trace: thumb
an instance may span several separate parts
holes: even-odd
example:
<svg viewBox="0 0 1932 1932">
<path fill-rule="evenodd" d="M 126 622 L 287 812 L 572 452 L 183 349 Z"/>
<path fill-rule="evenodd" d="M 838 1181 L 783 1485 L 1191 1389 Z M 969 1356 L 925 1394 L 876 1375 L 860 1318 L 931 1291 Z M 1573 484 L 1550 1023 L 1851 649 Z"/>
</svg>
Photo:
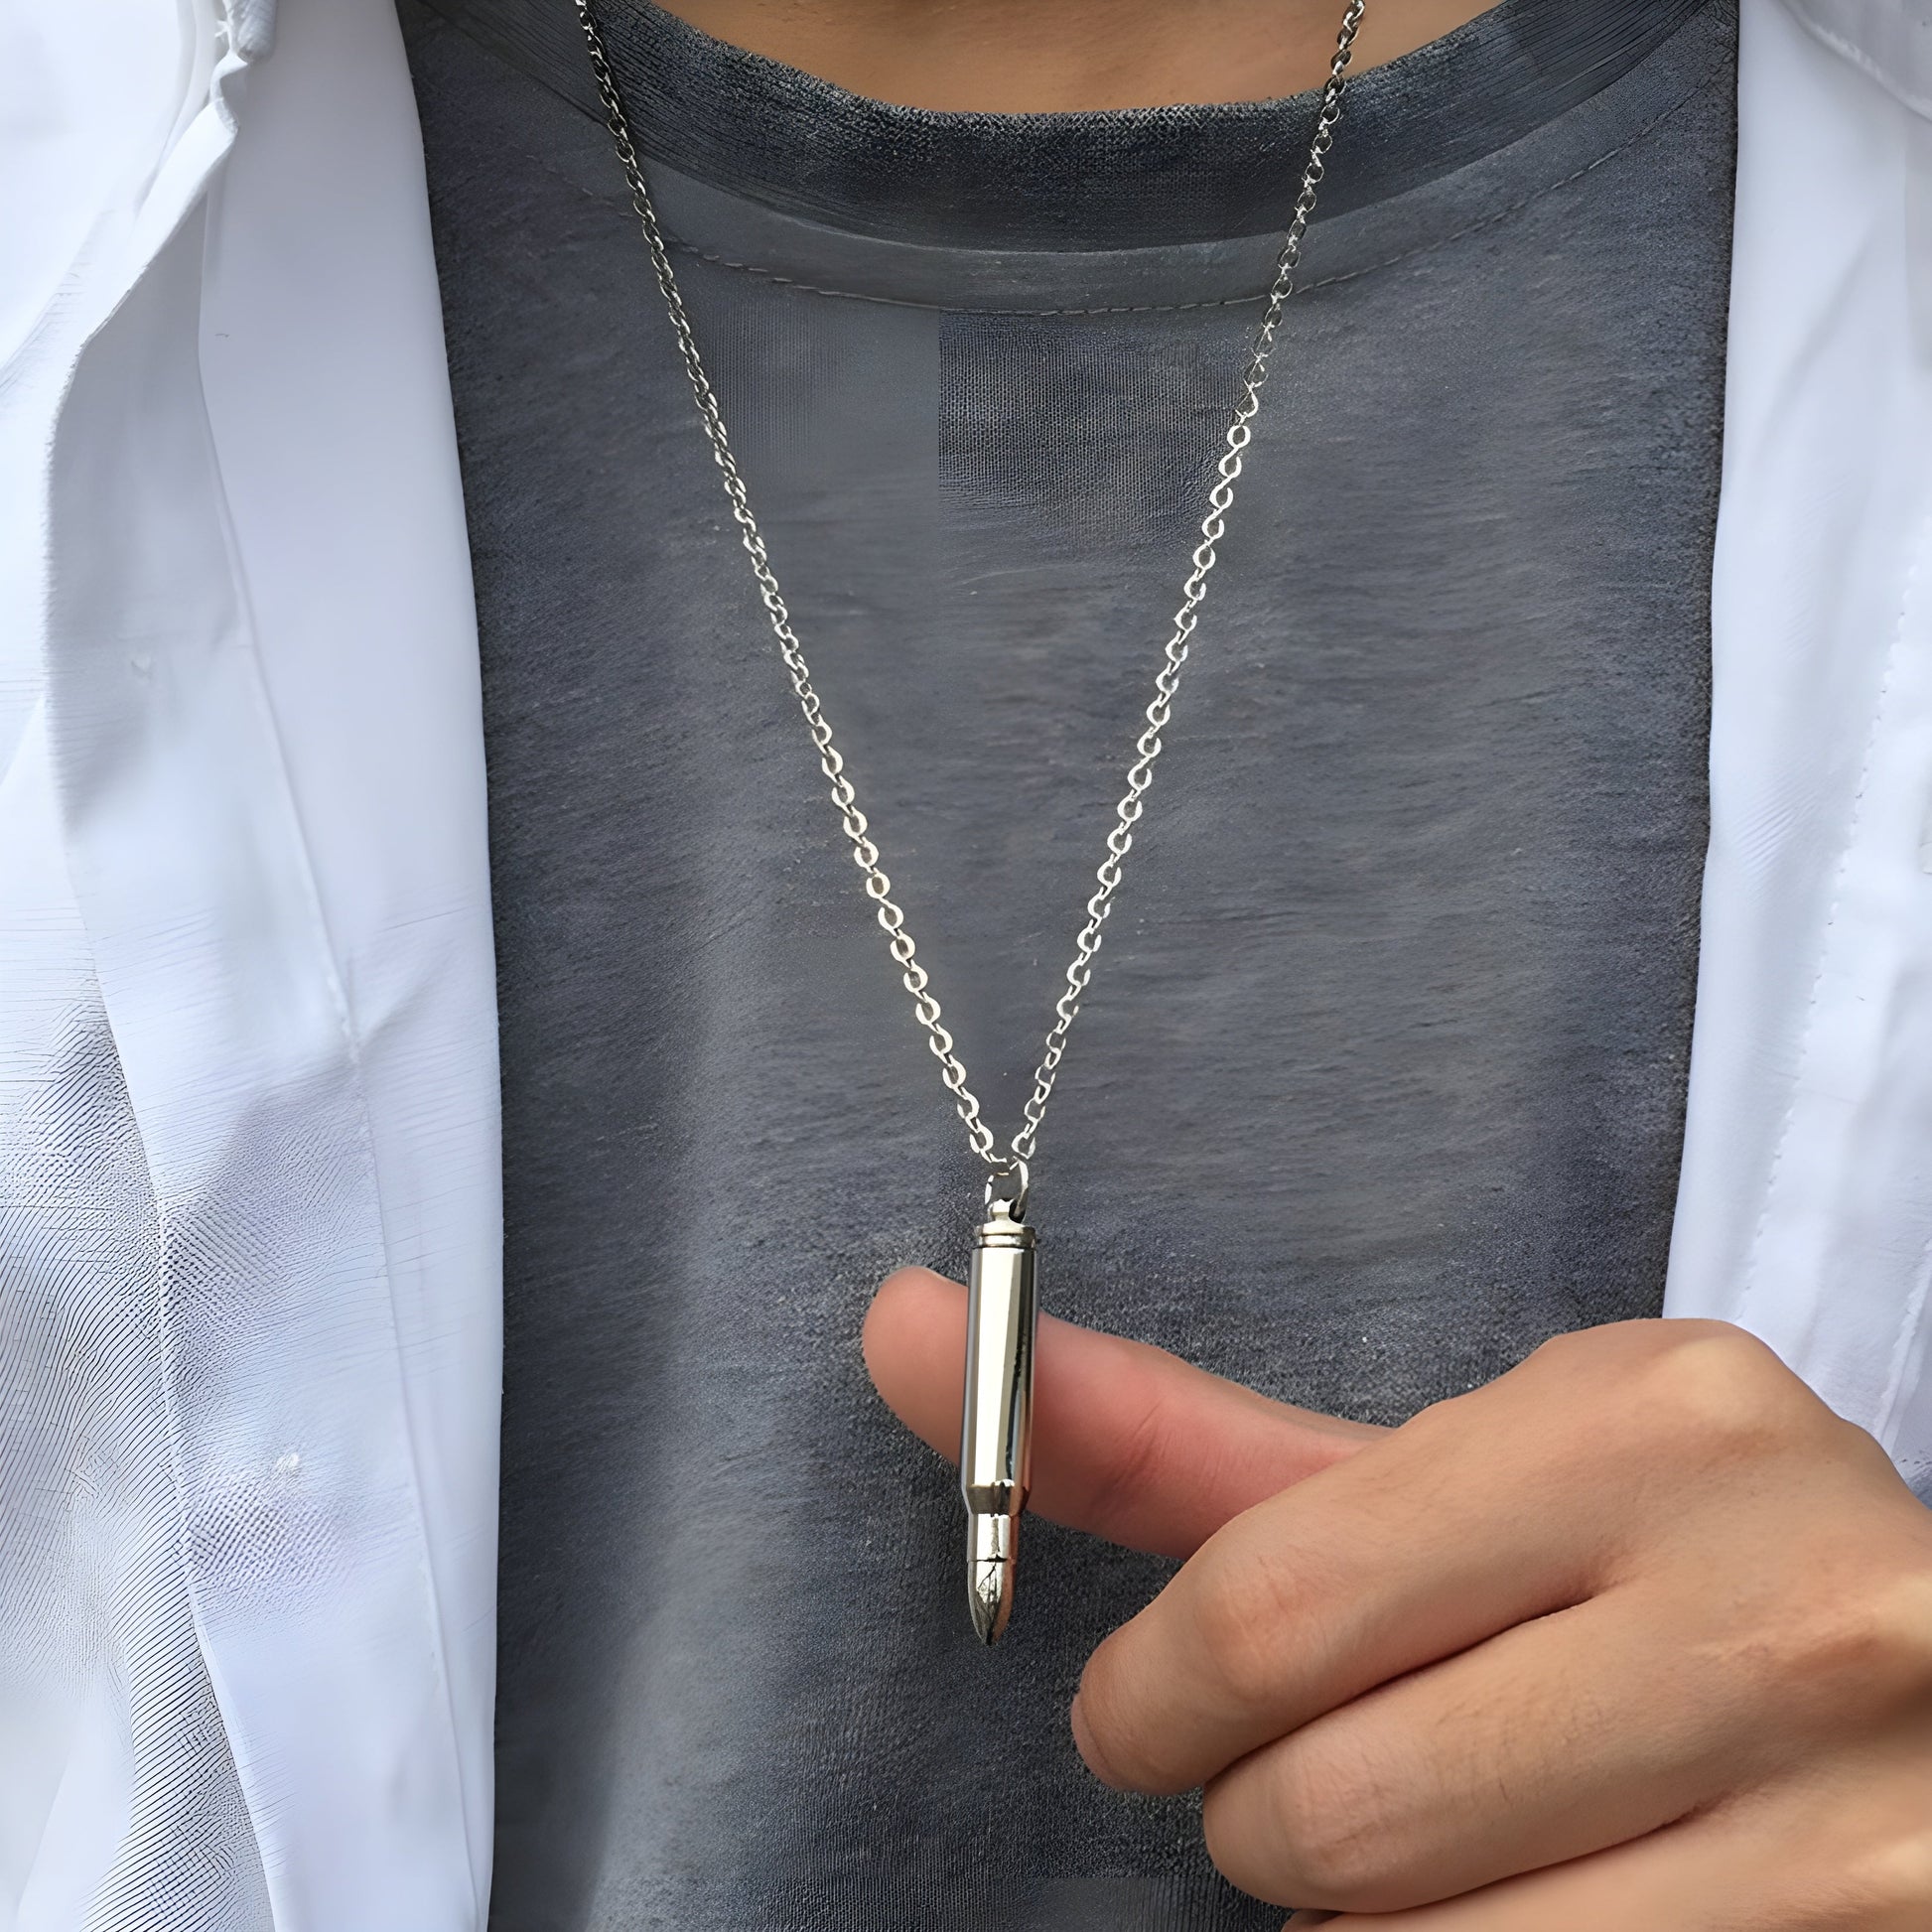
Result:
<svg viewBox="0 0 1932 1932">
<path fill-rule="evenodd" d="M 1035 1369 L 1035 1442 L 1031 1507 L 1053 1520 L 1155 1554 L 1185 1558 L 1234 1515 L 1374 1442 L 1384 1432 L 1281 1404 L 1194 1367 L 1160 1349 L 1042 1315 L 1039 1319 Z M 965 1289 L 923 1269 L 906 1269 L 888 1277 L 876 1296 L 863 1330 L 866 1362 L 878 1391 L 913 1434 L 955 1461 L 960 1438 L 967 1311 Z"/>
</svg>

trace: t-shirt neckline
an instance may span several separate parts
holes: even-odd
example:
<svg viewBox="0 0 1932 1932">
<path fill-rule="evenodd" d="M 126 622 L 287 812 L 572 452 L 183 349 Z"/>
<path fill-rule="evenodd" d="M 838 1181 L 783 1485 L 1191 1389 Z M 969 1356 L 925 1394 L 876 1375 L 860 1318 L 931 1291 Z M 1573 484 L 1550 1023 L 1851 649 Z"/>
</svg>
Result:
<svg viewBox="0 0 1932 1932">
<path fill-rule="evenodd" d="M 771 211 L 856 236 L 962 249 L 1102 251 L 1227 240 L 1279 231 L 1299 186 L 1318 99 L 1313 92 L 1263 102 L 1025 115 L 935 111 L 877 101 L 707 36 L 646 0 L 599 0 L 598 12 L 631 121 L 648 161 Z M 1447 37 L 1353 78 L 1317 217 L 1328 218 L 1403 195 L 1509 146 L 1619 82 L 1712 0 L 1505 0 Z"/>
</svg>

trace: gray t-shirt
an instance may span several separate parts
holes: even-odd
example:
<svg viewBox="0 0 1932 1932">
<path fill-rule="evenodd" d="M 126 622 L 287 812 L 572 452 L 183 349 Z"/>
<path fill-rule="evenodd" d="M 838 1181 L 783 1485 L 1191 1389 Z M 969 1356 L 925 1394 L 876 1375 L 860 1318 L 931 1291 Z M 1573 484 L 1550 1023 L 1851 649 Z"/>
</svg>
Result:
<svg viewBox="0 0 1932 1932">
<path fill-rule="evenodd" d="M 979 1182 L 858 886 L 739 550 L 603 128 L 590 115 L 566 0 L 452 0 L 470 31 L 410 12 L 482 614 L 503 1044 L 507 1270 L 497 1932 L 997 1932 L 1276 1927 L 1211 1872 L 1190 1801 L 1123 1801 L 1081 1771 L 1063 1718 L 1084 1655 L 1160 1586 L 1166 1566 L 1036 1524 L 1013 1632 L 989 1654 L 967 1632 L 954 1479 L 871 1395 L 857 1333 L 877 1279 L 908 1260 L 960 1271 Z M 1731 0 L 1507 0 L 1491 16 L 1355 83 L 1187 684 L 1035 1164 L 1045 1305 L 1315 1408 L 1389 1422 L 1503 1371 L 1554 1330 L 1658 1311 L 1679 1153 L 1705 812 L 1708 582 L 1719 456 L 1735 52 Z M 819 684 L 990 1118 L 1010 1131 L 1071 946 L 1307 138 L 1310 102 L 1017 119 L 885 108 L 717 45 L 630 0 L 606 0 L 621 69 L 655 159 L 690 306 Z"/>
</svg>

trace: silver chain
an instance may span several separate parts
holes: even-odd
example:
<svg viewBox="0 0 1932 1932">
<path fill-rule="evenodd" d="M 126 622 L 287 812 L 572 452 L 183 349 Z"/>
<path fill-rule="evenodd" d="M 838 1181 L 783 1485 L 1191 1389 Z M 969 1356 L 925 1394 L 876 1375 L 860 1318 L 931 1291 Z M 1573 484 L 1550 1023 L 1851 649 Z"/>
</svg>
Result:
<svg viewBox="0 0 1932 1932">
<path fill-rule="evenodd" d="M 1024 1123 L 1004 1154 L 986 1122 L 909 932 L 839 752 L 768 556 L 687 311 L 590 0 L 575 0 L 603 106 L 700 416 L 768 619 L 867 893 L 975 1154 L 989 1168 L 988 1199 L 999 1182 L 1017 1214 L 1025 1209 L 1030 1164 L 1074 1020 L 1079 1011 L 1169 724 L 1247 448 L 1340 111 L 1345 74 L 1367 0 L 1348 0 L 1319 104 L 1304 175 L 1228 428 L 1186 577 L 1111 831 L 1024 1112 Z"/>
</svg>

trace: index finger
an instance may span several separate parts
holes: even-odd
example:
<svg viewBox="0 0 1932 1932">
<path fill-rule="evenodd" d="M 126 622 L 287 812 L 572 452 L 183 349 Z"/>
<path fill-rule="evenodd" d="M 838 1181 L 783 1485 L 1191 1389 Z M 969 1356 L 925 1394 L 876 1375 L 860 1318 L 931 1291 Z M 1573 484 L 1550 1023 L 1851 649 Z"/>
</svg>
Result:
<svg viewBox="0 0 1932 1932">
<path fill-rule="evenodd" d="M 1257 1501 L 1334 1462 L 1385 1432 L 1278 1403 L 1149 1345 L 1040 1315 L 1035 1354 L 1035 1443 L 1031 1509 L 1061 1523 L 1152 1553 L 1187 1557 L 1221 1526 Z M 876 1297 L 864 1330 L 867 1361 L 880 1392 L 909 1428 L 942 1454 L 955 1455 L 959 1445 L 967 1312 L 965 1289 L 925 1270 L 905 1269 L 888 1279 Z"/>
</svg>

